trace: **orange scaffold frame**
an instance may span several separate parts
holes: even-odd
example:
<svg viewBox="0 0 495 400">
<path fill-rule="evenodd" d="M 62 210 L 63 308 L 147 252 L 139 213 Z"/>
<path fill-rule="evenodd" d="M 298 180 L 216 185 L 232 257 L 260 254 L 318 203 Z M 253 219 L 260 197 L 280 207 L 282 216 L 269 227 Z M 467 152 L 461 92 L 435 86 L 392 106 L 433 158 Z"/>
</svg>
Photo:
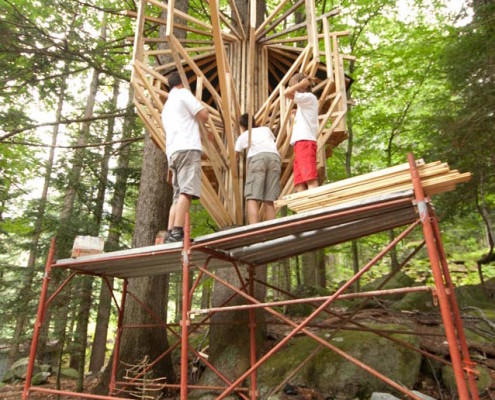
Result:
<svg viewBox="0 0 495 400">
<path fill-rule="evenodd" d="M 257 369 L 298 333 L 303 333 L 317 341 L 320 348 L 330 349 L 389 385 L 407 398 L 421 400 L 416 394 L 318 336 L 307 329 L 316 316 L 323 312 L 332 313 L 327 307 L 337 299 L 350 298 L 365 298 L 365 302 L 372 296 L 420 291 L 431 291 L 437 297 L 450 355 L 450 363 L 432 354 L 416 349 L 400 340 L 352 321 L 352 315 L 342 319 L 338 329 L 348 322 L 353 323 L 358 329 L 369 330 L 388 339 L 406 346 L 427 356 L 453 366 L 459 400 L 479 400 L 475 379 L 477 372 L 470 358 L 462 321 L 447 263 L 437 219 L 430 202 L 425 196 L 413 155 L 409 153 L 408 158 L 414 194 L 405 198 L 386 200 L 328 214 L 310 216 L 306 219 L 294 221 L 289 218 L 283 224 L 254 227 L 249 231 L 242 231 L 217 237 L 204 241 L 190 242 L 189 215 L 187 218 L 183 248 L 166 246 L 162 249 L 138 253 L 108 253 L 97 259 L 103 269 L 90 269 L 95 261 L 74 260 L 67 264 L 54 262 L 55 239 L 52 241 L 46 265 L 30 353 L 25 384 L 22 399 L 26 400 L 33 391 L 90 399 L 121 399 L 123 388 L 135 384 L 140 375 L 127 382 L 116 382 L 116 373 L 119 360 L 119 350 L 126 300 L 131 297 L 140 304 L 151 317 L 179 340 L 148 366 L 150 368 L 162 358 L 180 346 L 181 352 L 180 383 L 159 385 L 180 391 L 180 398 L 186 400 L 190 390 L 207 389 L 220 392 L 217 399 L 222 399 L 234 392 L 244 400 L 260 398 L 256 376 Z M 242 278 L 238 266 L 239 260 L 221 247 L 233 244 L 247 242 L 254 244 L 263 236 L 275 237 L 285 230 L 295 227 L 302 232 L 327 224 L 336 219 L 352 218 L 354 214 L 369 212 L 379 213 L 385 206 L 407 204 L 415 208 L 415 216 L 409 222 L 409 226 L 331 296 L 262 303 L 254 297 L 254 282 L 262 283 L 254 278 L 255 264 L 247 263 L 249 275 L 246 283 Z M 118 311 L 118 323 L 108 396 L 43 388 L 31 385 L 39 334 L 48 306 L 73 277 L 79 273 L 101 276 L 111 292 Z M 122 297 L 119 305 L 106 276 L 119 276 L 105 269 L 108 262 L 134 263 L 155 257 L 165 257 L 176 254 L 182 257 L 182 311 L 180 327 L 180 335 L 150 310 L 144 303 L 128 290 L 127 279 L 131 277 L 124 274 Z M 215 313 L 234 310 L 247 310 L 249 315 L 250 349 L 251 367 L 234 381 L 228 379 L 195 349 L 189 346 L 188 337 Z M 422 224 L 424 240 L 390 275 L 388 279 L 404 265 L 426 244 L 435 286 L 431 288 L 424 286 L 400 289 L 378 290 L 371 292 L 344 294 L 356 281 L 417 227 Z M 207 314 L 199 323 L 191 323 L 191 300 L 200 280 L 205 274 L 235 292 L 222 306 L 203 310 L 194 310 L 195 314 Z M 291 332 L 264 355 L 257 359 L 255 337 L 255 317 L 254 312 L 256 308 L 261 308 L 292 328 Z M 225 385 L 216 387 L 195 385 L 188 383 L 188 356 L 190 352 L 218 375 Z M 275 310 L 273 306 L 288 305 L 302 302 L 314 305 L 315 310 L 300 323 L 296 323 Z M 241 283 L 240 289 L 215 275 L 209 268 L 211 262 L 219 261 L 236 269 Z M 48 297 L 48 288 L 51 270 L 58 267 L 73 270 L 68 278 Z M 226 305 L 236 294 L 247 300 L 248 304 L 233 306 Z M 190 258 L 191 253 L 202 253 L 204 257 L 202 265 L 195 265 Z M 279 385 L 278 389 L 310 359 L 311 354 Z M 192 267 L 200 271 L 193 283 L 190 277 Z M 365 236 L 370 232 L 358 232 L 353 238 Z M 249 378 L 250 387 L 239 386 Z M 342 242 L 350 239 L 342 236 L 336 242 Z M 399 226 L 391 222 L 389 228 Z M 280 289 L 267 285 L 276 291 Z M 379 289 L 385 285 L 386 279 Z"/>
</svg>

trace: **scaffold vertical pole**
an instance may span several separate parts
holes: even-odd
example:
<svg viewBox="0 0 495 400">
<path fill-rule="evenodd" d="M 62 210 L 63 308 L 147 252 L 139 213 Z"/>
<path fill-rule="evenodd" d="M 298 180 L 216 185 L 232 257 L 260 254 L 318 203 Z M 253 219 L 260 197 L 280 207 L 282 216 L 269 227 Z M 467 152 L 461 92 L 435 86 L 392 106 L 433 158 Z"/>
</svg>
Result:
<svg viewBox="0 0 495 400">
<path fill-rule="evenodd" d="M 249 322 L 250 344 L 250 358 L 251 366 L 255 365 L 256 361 L 256 319 L 255 310 L 251 307 L 248 312 L 249 316 Z M 251 400 L 255 400 L 257 397 L 257 391 L 256 370 L 253 371 L 250 377 L 251 381 L 250 388 L 250 396 Z M 254 298 L 254 267 L 249 265 L 249 295 Z"/>
<path fill-rule="evenodd" d="M 39 303 L 34 329 L 26 375 L 24 389 L 23 388 L 22 400 L 26 400 L 29 394 L 29 390 L 31 382 L 35 361 L 38 342 L 40 331 L 45 315 L 46 300 L 50 278 L 51 267 L 53 263 L 55 249 L 56 239 L 52 238 L 46 263 Z"/>
<path fill-rule="evenodd" d="M 123 328 L 125 305 L 127 294 L 127 288 L 128 282 L 124 279 L 122 293 L 121 304 L 118 315 L 117 332 L 114 349 L 112 368 L 109 386 L 109 394 L 112 395 L 115 389 L 116 378 L 119 356 L 121 339 Z"/>
<path fill-rule="evenodd" d="M 184 235 L 182 257 L 182 306 L 181 329 L 181 363 L 180 386 L 180 400 L 187 400 L 188 390 L 188 330 L 189 318 L 188 314 L 189 308 L 189 263 L 190 241 L 190 215 L 188 211 L 186 215 L 184 227 Z"/>
<path fill-rule="evenodd" d="M 418 210 L 422 224 L 424 237 L 435 283 L 441 315 L 447 340 L 459 396 L 459 400 L 468 400 L 470 399 L 463 371 L 461 359 L 450 306 L 439 260 L 440 257 L 436 243 L 427 205 L 425 199 L 424 192 L 414 156 L 409 152 L 408 158 L 413 186 Z"/>
<path fill-rule="evenodd" d="M 467 344 L 467 340 L 464 331 L 460 312 L 455 294 L 455 288 L 451 278 L 442 241 L 437 217 L 434 214 L 431 219 L 434 233 L 436 240 L 443 272 L 447 286 L 450 302 L 453 312 L 454 318 L 454 322 L 458 336 L 464 365 L 463 365 L 468 377 L 469 387 L 473 400 L 479 400 L 479 394 L 477 389 L 474 369 L 475 365 L 470 358 L 469 351 Z"/>
</svg>

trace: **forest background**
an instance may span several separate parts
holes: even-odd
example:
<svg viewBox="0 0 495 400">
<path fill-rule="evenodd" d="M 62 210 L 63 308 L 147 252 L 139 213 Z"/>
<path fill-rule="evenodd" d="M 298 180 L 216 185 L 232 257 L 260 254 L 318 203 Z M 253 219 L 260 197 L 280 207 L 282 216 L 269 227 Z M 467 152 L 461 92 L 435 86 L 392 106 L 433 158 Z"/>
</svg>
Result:
<svg viewBox="0 0 495 400">
<path fill-rule="evenodd" d="M 134 19 L 126 12 L 137 10 L 134 1 L 94 0 L 0 0 L 0 347 L 5 349 L 4 365 L 9 365 L 29 348 L 47 252 L 52 237 L 57 237 L 57 258 L 68 258 L 75 235 L 104 236 L 106 251 L 153 244 L 156 233 L 165 226 L 171 193 L 164 180 L 164 156 L 154 147 L 135 112 L 131 101 L 133 94 L 129 84 Z M 493 265 L 493 223 L 495 200 L 495 141 L 494 128 L 495 92 L 495 2 L 491 0 L 456 1 L 440 0 L 320 0 L 316 2 L 318 14 L 341 6 L 341 13 L 332 19 L 334 31 L 349 30 L 349 37 L 340 39 L 343 52 L 357 57 L 346 65 L 346 72 L 354 81 L 348 93 L 353 102 L 347 117 L 349 139 L 336 148 L 328 162 L 328 183 L 405 162 L 408 151 L 427 161 L 442 160 L 453 168 L 473 173 L 472 181 L 434 199 L 448 256 L 457 266 L 452 272 L 456 284 L 475 284 L 495 276 Z M 51 320 L 53 331 L 44 335 L 44 347 L 57 342 L 59 359 L 80 370 L 98 371 L 108 359 L 107 332 L 115 328 L 115 318 L 100 282 L 87 277 L 76 280 L 57 306 L 64 311 Z M 269 279 L 293 291 L 302 285 L 335 288 L 389 240 L 392 232 L 329 248 L 320 253 L 293 258 L 288 266 L 269 265 Z M 164 295 L 159 301 L 170 322 L 180 315 L 180 275 L 163 278 Z M 192 209 L 193 237 L 214 231 L 216 227 L 198 202 Z M 430 280 L 425 253 L 405 271 L 417 281 Z M 396 266 L 398 254 L 407 252 L 408 243 L 382 262 L 372 278 Z M 188 1 L 188 13 L 205 19 L 205 11 L 198 0 Z M 208 301 L 212 282 L 204 280 L 202 296 L 194 301 Z M 266 1 L 267 10 L 273 9 L 278 2 Z"/>
</svg>

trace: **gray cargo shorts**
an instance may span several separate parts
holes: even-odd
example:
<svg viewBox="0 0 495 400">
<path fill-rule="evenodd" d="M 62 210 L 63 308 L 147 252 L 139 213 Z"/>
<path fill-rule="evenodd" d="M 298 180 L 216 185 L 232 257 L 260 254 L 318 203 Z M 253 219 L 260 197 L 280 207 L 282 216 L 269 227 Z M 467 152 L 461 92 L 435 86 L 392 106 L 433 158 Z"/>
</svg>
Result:
<svg viewBox="0 0 495 400">
<path fill-rule="evenodd" d="M 173 174 L 173 203 L 176 203 L 180 194 L 186 194 L 190 195 L 194 198 L 200 198 L 201 190 L 201 151 L 197 150 L 187 150 L 183 151 L 178 151 L 173 153 L 170 158 L 169 167 Z"/>
<path fill-rule="evenodd" d="M 247 176 L 245 186 L 245 198 L 248 200 L 275 201 L 278 197 L 280 192 L 280 185 L 281 163 L 280 158 L 276 153 L 264 152 L 263 153 L 259 153 L 248 159 L 247 172 Z"/>
</svg>

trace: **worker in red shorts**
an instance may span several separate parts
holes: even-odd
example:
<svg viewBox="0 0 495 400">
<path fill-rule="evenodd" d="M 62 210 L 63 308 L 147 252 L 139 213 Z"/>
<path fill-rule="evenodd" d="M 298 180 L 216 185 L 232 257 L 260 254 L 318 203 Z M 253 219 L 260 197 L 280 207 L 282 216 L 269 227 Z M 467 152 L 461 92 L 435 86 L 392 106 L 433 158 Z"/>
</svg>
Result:
<svg viewBox="0 0 495 400">
<path fill-rule="evenodd" d="M 289 80 L 289 87 L 285 90 L 284 95 L 288 98 L 294 100 L 297 106 L 292 134 L 290 144 L 294 146 L 294 187 L 296 192 L 298 192 L 318 186 L 318 181 L 316 157 L 317 149 L 318 109 L 318 102 L 316 97 L 311 91 L 311 85 L 310 81 L 304 73 L 297 73 Z"/>
</svg>

